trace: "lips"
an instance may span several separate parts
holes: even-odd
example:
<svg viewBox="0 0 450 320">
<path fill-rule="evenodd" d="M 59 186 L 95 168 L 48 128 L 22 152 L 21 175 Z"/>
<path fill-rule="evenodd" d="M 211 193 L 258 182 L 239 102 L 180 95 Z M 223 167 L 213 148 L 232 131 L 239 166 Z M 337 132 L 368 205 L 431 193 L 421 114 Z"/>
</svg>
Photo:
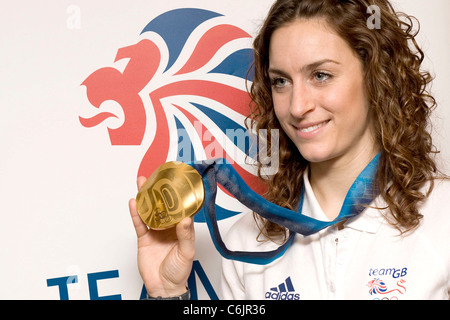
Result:
<svg viewBox="0 0 450 320">
<path fill-rule="evenodd" d="M 308 123 L 293 125 L 297 132 L 299 136 L 307 138 L 312 136 L 319 132 L 322 128 L 328 124 L 330 120 L 326 120 L 324 121 L 312 122 Z"/>
</svg>

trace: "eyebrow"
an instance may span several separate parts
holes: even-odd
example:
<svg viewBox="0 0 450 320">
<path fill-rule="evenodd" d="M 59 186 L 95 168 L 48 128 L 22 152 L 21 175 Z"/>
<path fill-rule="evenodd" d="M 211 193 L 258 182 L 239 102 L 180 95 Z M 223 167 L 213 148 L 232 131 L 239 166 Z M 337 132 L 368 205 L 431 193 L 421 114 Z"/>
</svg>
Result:
<svg viewBox="0 0 450 320">
<path fill-rule="evenodd" d="M 300 69 L 301 72 L 313 70 L 326 63 L 332 63 L 340 65 L 341 63 L 331 59 L 323 59 L 304 66 Z M 277 74 L 283 76 L 287 76 L 289 75 L 285 72 L 279 69 L 273 68 L 269 68 L 268 70 L 268 74 L 269 73 Z"/>
</svg>

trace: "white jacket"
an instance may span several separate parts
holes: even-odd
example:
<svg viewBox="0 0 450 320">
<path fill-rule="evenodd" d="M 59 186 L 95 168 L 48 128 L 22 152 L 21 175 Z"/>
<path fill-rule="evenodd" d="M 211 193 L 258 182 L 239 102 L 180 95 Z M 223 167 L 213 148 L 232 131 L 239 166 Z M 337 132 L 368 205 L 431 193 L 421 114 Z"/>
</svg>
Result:
<svg viewBox="0 0 450 320">
<path fill-rule="evenodd" d="M 397 229 L 389 224 L 384 217 L 384 211 L 368 208 L 355 218 L 347 222 L 343 230 L 338 231 L 334 226 L 307 237 L 297 234 L 294 242 L 282 257 L 267 265 L 256 265 L 223 259 L 222 282 L 222 299 L 275 299 L 279 300 L 320 299 L 367 299 L 371 300 L 384 299 L 450 299 L 450 181 L 436 180 L 433 192 L 419 210 L 424 217 L 417 229 L 402 236 Z M 233 225 L 227 235 L 225 243 L 231 250 L 259 251 L 275 249 L 278 245 L 270 241 L 264 242 L 256 241 L 259 231 L 251 213 L 247 213 Z M 305 173 L 305 195 L 302 213 L 321 220 L 328 220 L 319 205 L 313 193 Z M 383 208 L 384 201 L 379 197 L 373 202 Z"/>
</svg>

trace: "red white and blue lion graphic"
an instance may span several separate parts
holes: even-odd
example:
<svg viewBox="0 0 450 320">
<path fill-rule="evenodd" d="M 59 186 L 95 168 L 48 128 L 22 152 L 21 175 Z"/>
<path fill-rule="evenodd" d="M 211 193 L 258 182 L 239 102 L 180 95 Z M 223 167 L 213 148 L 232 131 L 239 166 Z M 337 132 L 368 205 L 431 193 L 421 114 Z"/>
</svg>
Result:
<svg viewBox="0 0 450 320">
<path fill-rule="evenodd" d="M 228 22 L 226 17 L 218 13 L 202 9 L 184 8 L 163 13 L 149 22 L 142 31 L 136 44 L 118 49 L 113 67 L 106 67 L 96 70 L 83 81 L 90 104 L 99 110 L 94 116 L 79 118 L 81 125 L 87 128 L 95 127 L 109 118 L 123 118 L 123 123 L 117 128 L 107 128 L 111 145 L 138 145 L 146 148 L 137 175 L 147 177 L 162 163 L 172 160 L 204 160 L 208 158 L 221 157 L 234 160 L 233 166 L 248 183 L 254 178 L 254 169 L 243 160 L 248 152 L 249 144 L 238 143 L 226 135 L 228 130 L 245 132 L 244 120 L 249 111 L 249 99 L 245 80 L 253 60 L 250 35 L 240 28 Z M 124 113 L 120 116 L 109 112 L 100 112 L 100 106 L 107 101 L 113 101 L 119 104 Z M 219 220 L 238 213 L 227 209 L 218 201 L 216 211 Z M 222 188 L 222 199 L 232 198 Z M 198 223 L 204 221 L 201 213 L 195 218 Z"/>
</svg>

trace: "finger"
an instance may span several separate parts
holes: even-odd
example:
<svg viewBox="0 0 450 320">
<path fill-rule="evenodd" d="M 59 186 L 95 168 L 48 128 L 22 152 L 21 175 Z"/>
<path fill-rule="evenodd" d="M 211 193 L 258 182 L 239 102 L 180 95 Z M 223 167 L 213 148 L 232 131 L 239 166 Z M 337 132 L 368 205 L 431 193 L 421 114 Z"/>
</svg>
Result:
<svg viewBox="0 0 450 320">
<path fill-rule="evenodd" d="M 141 176 L 137 178 L 137 185 L 139 191 L 143 185 L 146 181 L 147 179 L 143 176 Z"/>
<path fill-rule="evenodd" d="M 189 260 L 193 260 L 195 253 L 195 232 L 193 218 L 189 217 L 190 218 L 184 218 L 176 227 L 176 232 L 179 243 L 180 254 L 184 259 Z"/>
<path fill-rule="evenodd" d="M 130 199 L 129 202 L 129 209 L 133 224 L 138 238 L 146 234 L 148 230 L 147 226 L 145 224 L 140 217 L 137 211 L 136 206 L 136 200 L 134 199 Z"/>
</svg>

